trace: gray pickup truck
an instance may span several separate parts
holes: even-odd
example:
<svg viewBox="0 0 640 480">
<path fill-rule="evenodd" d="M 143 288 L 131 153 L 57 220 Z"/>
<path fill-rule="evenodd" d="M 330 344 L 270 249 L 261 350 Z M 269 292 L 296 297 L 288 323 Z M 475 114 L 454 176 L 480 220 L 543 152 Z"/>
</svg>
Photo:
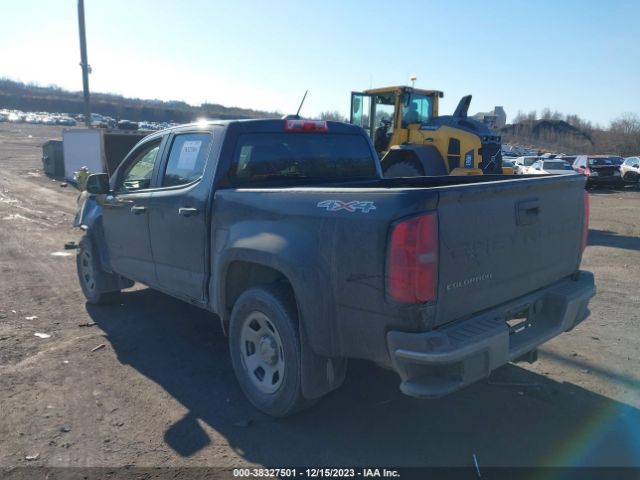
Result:
<svg viewBox="0 0 640 480">
<path fill-rule="evenodd" d="M 383 179 L 373 145 L 361 128 L 341 123 L 293 119 L 275 120 L 218 121 L 182 126 L 154 133 L 137 144 L 112 175 L 90 175 L 75 223 L 86 232 L 76 256 L 80 287 L 91 304 L 108 301 L 136 281 L 217 314 L 228 337 L 233 368 L 243 392 L 256 407 L 269 415 L 284 416 L 306 407 L 343 383 L 348 358 L 369 359 L 400 374 L 402 392 L 419 398 L 437 398 L 483 378 L 503 364 L 525 358 L 533 361 L 537 347 L 588 317 L 588 302 L 595 293 L 593 274 L 579 269 L 588 231 L 588 206 L 583 176 L 454 176 Z"/>
</svg>

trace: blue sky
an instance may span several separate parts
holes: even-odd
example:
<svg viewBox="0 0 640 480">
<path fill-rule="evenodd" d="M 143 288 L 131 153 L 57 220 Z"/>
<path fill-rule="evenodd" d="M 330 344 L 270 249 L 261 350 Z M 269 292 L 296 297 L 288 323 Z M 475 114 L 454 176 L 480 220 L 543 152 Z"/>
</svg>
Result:
<svg viewBox="0 0 640 480">
<path fill-rule="evenodd" d="M 196 105 L 206 101 L 225 105 L 294 112 L 305 90 L 310 89 L 302 114 L 312 116 L 328 109 L 348 114 L 350 91 L 406 83 L 411 74 L 417 74 L 417 87 L 444 90 L 441 113 L 451 113 L 462 95 L 470 93 L 474 96 L 470 112 L 485 111 L 502 104 L 510 119 L 520 110 L 527 112 L 547 107 L 565 113 L 574 113 L 603 126 L 624 112 L 640 113 L 640 1 L 543 0 L 425 1 L 311 1 L 116 0 L 85 0 L 91 90 L 137 97 L 183 100 Z M 82 89 L 75 0 L 24 0 L 3 4 L 0 20 L 0 76 L 46 85 L 53 84 L 73 90 Z"/>
</svg>

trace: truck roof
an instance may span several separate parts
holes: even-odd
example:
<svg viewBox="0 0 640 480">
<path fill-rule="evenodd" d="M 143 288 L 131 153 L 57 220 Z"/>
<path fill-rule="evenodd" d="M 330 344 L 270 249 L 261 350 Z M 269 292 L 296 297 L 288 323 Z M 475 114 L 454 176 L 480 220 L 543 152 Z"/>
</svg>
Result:
<svg viewBox="0 0 640 480">
<path fill-rule="evenodd" d="M 393 93 L 399 90 L 409 93 L 415 93 L 425 95 L 433 95 L 437 96 L 441 98 L 444 96 L 444 92 L 437 90 L 429 90 L 419 89 L 408 86 L 391 86 L 389 87 L 384 87 L 372 89 L 365 90 L 364 93 L 369 94 L 376 94 Z"/>
<path fill-rule="evenodd" d="M 191 130 L 195 127 L 203 130 L 207 130 L 214 126 L 223 126 L 238 125 L 241 130 L 256 132 L 264 131 L 262 132 L 284 131 L 285 122 L 293 119 L 231 119 L 223 120 L 211 119 L 175 126 L 156 132 L 156 134 L 171 131 Z M 331 121 L 326 121 L 328 129 L 328 133 L 340 133 L 365 134 L 361 127 L 343 122 Z M 302 121 L 322 121 L 301 118 Z"/>
</svg>

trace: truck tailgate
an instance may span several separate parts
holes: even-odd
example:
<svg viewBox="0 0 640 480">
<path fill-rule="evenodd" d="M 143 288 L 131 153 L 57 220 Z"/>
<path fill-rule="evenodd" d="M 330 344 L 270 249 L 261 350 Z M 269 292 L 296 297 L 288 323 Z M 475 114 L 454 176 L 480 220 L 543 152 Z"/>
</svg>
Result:
<svg viewBox="0 0 640 480">
<path fill-rule="evenodd" d="M 518 297 L 550 284 L 575 272 L 578 268 L 581 256 L 581 240 L 584 215 L 584 179 L 576 175 L 475 184 L 445 189 L 440 193 L 438 207 L 440 246 L 439 283 L 435 324 L 439 325 L 459 319 Z"/>
</svg>

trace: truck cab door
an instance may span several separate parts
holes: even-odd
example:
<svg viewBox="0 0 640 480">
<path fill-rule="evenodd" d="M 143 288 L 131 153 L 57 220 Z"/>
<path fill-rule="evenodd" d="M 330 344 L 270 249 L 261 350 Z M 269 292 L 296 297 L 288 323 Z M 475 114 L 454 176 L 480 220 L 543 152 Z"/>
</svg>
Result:
<svg viewBox="0 0 640 480">
<path fill-rule="evenodd" d="M 351 92 L 351 102 L 350 123 L 359 126 L 365 130 L 369 136 L 369 137 L 373 139 L 373 130 L 371 114 L 371 95 L 360 92 Z"/>
<path fill-rule="evenodd" d="M 158 162 L 162 145 L 162 138 L 155 138 L 139 146 L 128 155 L 113 177 L 111 186 L 114 193 L 107 195 L 103 202 L 103 216 L 104 236 L 111 266 L 115 272 L 133 280 L 152 285 L 156 279 L 149 238 L 148 215 L 152 193 L 154 178 L 157 173 Z"/>
<path fill-rule="evenodd" d="M 171 136 L 167 142 L 168 153 L 160 168 L 158 187 L 154 192 L 149 213 L 149 226 L 151 246 L 160 288 L 184 299 L 196 303 L 204 303 L 209 267 L 209 203 L 212 193 L 213 174 L 216 170 L 212 164 L 207 170 L 211 177 L 204 178 L 205 168 L 212 148 L 219 146 L 219 141 L 214 146 L 214 133 L 201 131 L 183 132 Z"/>
</svg>

